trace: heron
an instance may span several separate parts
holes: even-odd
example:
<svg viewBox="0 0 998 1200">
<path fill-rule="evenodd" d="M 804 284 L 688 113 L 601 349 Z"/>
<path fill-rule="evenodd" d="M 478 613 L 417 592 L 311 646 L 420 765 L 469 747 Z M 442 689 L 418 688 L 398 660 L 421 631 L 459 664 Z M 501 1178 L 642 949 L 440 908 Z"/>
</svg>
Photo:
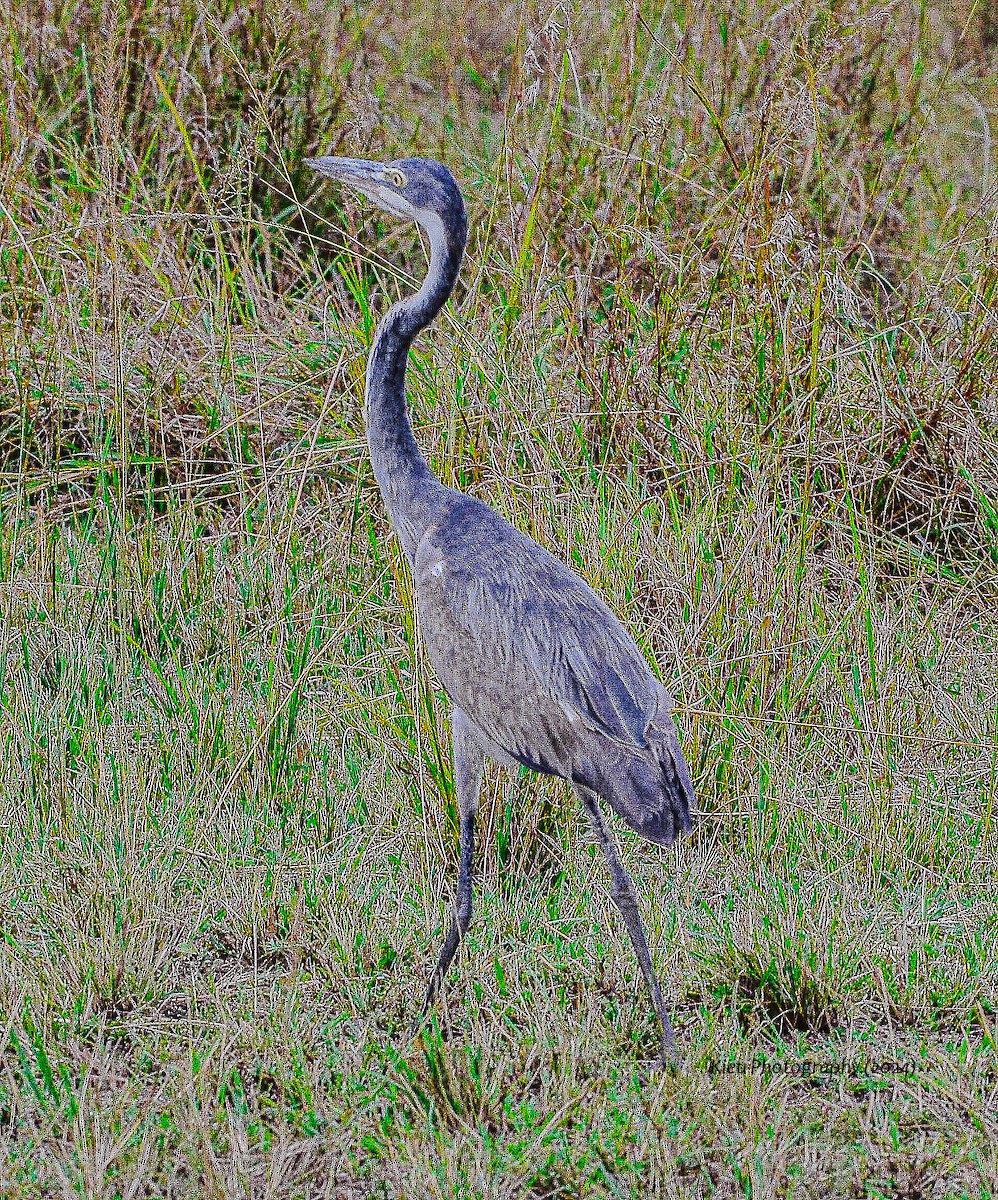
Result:
<svg viewBox="0 0 998 1200">
<path fill-rule="evenodd" d="M 643 838 L 666 847 L 691 828 L 695 810 L 693 786 L 672 715 L 673 700 L 620 620 L 586 582 L 567 565 L 480 500 L 444 484 L 433 475 L 415 440 L 407 409 L 405 386 L 408 353 L 415 338 L 440 313 L 458 279 L 469 227 L 462 193 L 448 168 L 425 157 L 382 162 L 339 157 L 306 158 L 305 163 L 322 176 L 350 188 L 394 216 L 419 224 L 429 241 L 429 266 L 420 289 L 392 306 L 379 323 L 367 361 L 364 418 L 373 472 L 413 578 L 420 630 L 429 659 L 450 702 L 454 786 L 459 818 L 459 871 L 454 913 L 413 1029 L 424 1021 L 471 920 L 475 823 L 485 759 L 566 780 L 572 785 L 589 819 L 609 869 L 612 896 L 629 934 L 660 1027 L 662 1063 L 674 1058 L 676 1039 L 654 968 L 634 888 L 599 805 L 602 800 Z"/>
</svg>

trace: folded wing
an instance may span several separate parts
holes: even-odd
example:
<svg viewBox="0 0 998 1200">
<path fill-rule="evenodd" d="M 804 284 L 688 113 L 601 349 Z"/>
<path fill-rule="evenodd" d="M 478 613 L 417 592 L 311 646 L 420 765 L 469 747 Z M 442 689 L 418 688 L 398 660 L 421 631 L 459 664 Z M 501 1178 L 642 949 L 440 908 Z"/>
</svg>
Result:
<svg viewBox="0 0 998 1200">
<path fill-rule="evenodd" d="M 692 787 L 670 714 L 671 700 L 627 630 L 591 588 L 565 565 L 478 502 L 463 497 L 444 523 L 428 531 L 419 546 L 415 566 L 421 623 L 431 659 L 447 691 L 489 743 L 530 768 L 572 780 L 603 795 L 632 826 L 655 841 L 671 841 L 682 828 L 689 828 Z"/>
</svg>

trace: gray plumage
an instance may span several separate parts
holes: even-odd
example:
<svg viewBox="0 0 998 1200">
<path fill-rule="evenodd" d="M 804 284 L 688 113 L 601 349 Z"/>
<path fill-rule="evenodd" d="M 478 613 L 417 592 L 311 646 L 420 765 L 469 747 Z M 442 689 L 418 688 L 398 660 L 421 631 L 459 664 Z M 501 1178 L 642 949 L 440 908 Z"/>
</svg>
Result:
<svg viewBox="0 0 998 1200">
<path fill-rule="evenodd" d="M 634 891 L 597 804 L 602 797 L 638 834 L 666 846 L 691 825 L 694 791 L 671 716 L 672 700 L 617 617 L 577 574 L 483 503 L 442 484 L 433 475 L 415 443 L 405 404 L 405 369 L 410 343 L 444 305 L 458 276 L 468 229 L 462 196 L 448 169 L 428 159 L 407 159 L 385 164 L 342 158 L 306 159 L 317 172 L 362 192 L 388 212 L 419 222 L 430 238 L 430 265 L 420 291 L 393 306 L 380 324 L 368 361 L 365 418 L 374 472 L 414 577 L 421 629 L 431 661 L 451 701 L 455 786 L 461 820 L 460 869 L 455 917 L 428 986 L 421 1014 L 425 1016 L 471 918 L 474 823 L 485 756 L 569 780 L 586 808 L 611 870 L 613 897 L 624 918 L 661 1025 L 664 1058 L 673 1050 L 673 1032 L 651 961 Z"/>
</svg>

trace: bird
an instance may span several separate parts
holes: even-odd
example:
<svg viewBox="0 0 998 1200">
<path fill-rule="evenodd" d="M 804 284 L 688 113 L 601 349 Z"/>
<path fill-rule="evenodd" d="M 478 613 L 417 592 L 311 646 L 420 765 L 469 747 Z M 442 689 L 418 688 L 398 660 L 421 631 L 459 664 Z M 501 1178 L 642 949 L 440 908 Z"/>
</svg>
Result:
<svg viewBox="0 0 998 1200">
<path fill-rule="evenodd" d="M 449 169 L 438 161 L 415 157 L 383 162 L 328 156 L 304 159 L 307 167 L 363 196 L 393 216 L 419 224 L 429 241 L 429 265 L 420 288 L 393 305 L 379 322 L 367 362 L 364 417 L 374 475 L 412 575 L 420 630 L 429 659 L 449 700 L 454 783 L 459 819 L 459 872 L 454 913 L 413 1030 L 423 1023 L 472 918 L 475 823 L 485 759 L 567 780 L 575 790 L 605 857 L 611 880 L 610 893 L 628 931 L 659 1025 L 663 1066 L 675 1059 L 675 1035 L 651 957 L 634 888 L 599 805 L 602 800 L 647 841 L 667 846 L 694 826 L 694 788 L 672 715 L 673 702 L 623 623 L 575 571 L 476 497 L 447 486 L 434 475 L 415 441 L 407 407 L 405 385 L 409 347 L 445 306 L 459 277 L 469 225 L 462 193 Z"/>
</svg>

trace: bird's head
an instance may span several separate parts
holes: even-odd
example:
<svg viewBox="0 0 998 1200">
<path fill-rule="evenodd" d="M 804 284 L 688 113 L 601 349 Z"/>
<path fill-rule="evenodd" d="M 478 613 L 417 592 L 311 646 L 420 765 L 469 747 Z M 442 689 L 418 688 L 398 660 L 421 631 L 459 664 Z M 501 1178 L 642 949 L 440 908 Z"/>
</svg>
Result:
<svg viewBox="0 0 998 1200">
<path fill-rule="evenodd" d="M 438 161 L 420 158 L 407 158 L 386 163 L 339 157 L 305 158 L 306 164 L 321 175 L 341 183 L 366 196 L 385 211 L 417 222 L 428 232 L 432 243 L 442 234 L 447 243 L 456 243 L 463 248 L 467 223 L 462 195 L 450 171 Z"/>
</svg>

